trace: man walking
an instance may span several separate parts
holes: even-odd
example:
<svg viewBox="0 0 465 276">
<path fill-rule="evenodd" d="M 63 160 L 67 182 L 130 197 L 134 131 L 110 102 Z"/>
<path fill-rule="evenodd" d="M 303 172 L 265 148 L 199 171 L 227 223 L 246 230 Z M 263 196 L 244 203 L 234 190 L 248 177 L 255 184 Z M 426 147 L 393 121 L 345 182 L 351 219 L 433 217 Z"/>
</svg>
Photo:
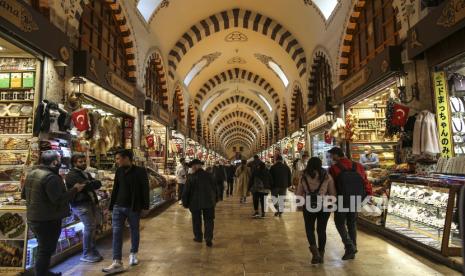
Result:
<svg viewBox="0 0 465 276">
<path fill-rule="evenodd" d="M 185 162 L 185 158 L 180 158 L 180 162 L 176 170 L 176 175 L 178 186 L 178 197 L 179 205 L 182 205 L 182 196 L 187 177 L 187 171 Z"/>
<path fill-rule="evenodd" d="M 233 195 L 234 185 L 235 168 L 232 164 L 228 163 L 225 167 L 227 177 L 227 181 L 228 187 L 226 193 L 227 197 L 229 197 Z"/>
<path fill-rule="evenodd" d="M 223 165 L 221 165 L 219 161 L 216 161 L 213 170 L 213 177 L 216 184 L 218 197 L 219 201 L 223 201 L 224 187 L 224 183 L 226 180 L 226 173 Z"/>
<path fill-rule="evenodd" d="M 115 160 L 118 167 L 115 177 L 109 208 L 112 212 L 113 244 L 113 263 L 102 271 L 110 274 L 125 271 L 122 260 L 122 245 L 123 231 L 126 219 L 129 223 L 131 236 L 131 247 L 129 259 L 129 265 L 133 266 L 139 263 L 137 256 L 140 238 L 140 222 L 141 212 L 147 213 L 149 208 L 149 185 L 148 176 L 145 168 L 139 167 L 133 164 L 133 151 L 125 149 L 117 152 Z"/>
<path fill-rule="evenodd" d="M 217 200 L 216 185 L 211 174 L 202 169 L 203 162 L 198 159 L 194 159 L 189 164 L 193 171 L 193 174 L 188 177 L 185 188 L 182 201 L 185 208 L 189 208 L 192 215 L 192 221 L 194 237 L 194 241 L 201 243 L 205 239 L 207 247 L 212 247 L 215 212 L 215 207 Z M 204 229 L 204 235 L 202 232 L 202 217 L 203 215 Z"/>
<path fill-rule="evenodd" d="M 331 166 L 330 171 L 331 176 L 335 179 L 338 198 L 338 209 L 334 215 L 335 224 L 338 231 L 345 246 L 345 253 L 341 260 L 347 260 L 354 259 L 357 252 L 357 218 L 358 210 L 353 210 L 350 203 L 351 198 L 360 197 L 364 198 L 364 197 L 372 195 L 372 187 L 367 178 L 364 168 L 360 163 L 354 162 L 344 156 L 342 149 L 335 147 L 328 151 L 335 164 Z M 340 210 L 341 206 L 348 210 Z M 339 202 L 341 199 L 343 202 Z"/>
<path fill-rule="evenodd" d="M 281 206 L 279 203 L 284 201 L 287 191 L 287 189 L 291 186 L 292 176 L 290 168 L 283 162 L 283 158 L 281 155 L 277 155 L 275 164 L 270 168 L 270 173 L 273 179 L 272 184 L 272 195 L 279 201 L 275 205 L 276 211 L 275 216 L 281 217 L 283 212 L 284 206 Z M 278 199 L 281 198 L 281 200 Z"/>
<path fill-rule="evenodd" d="M 75 183 L 72 188 L 67 191 L 62 178 L 59 174 L 59 170 L 61 166 L 61 157 L 56 151 L 50 150 L 42 152 L 40 160 L 40 165 L 36 167 L 27 175 L 22 193 L 22 198 L 26 200 L 27 212 L 27 218 L 29 227 L 36 237 L 38 244 L 37 257 L 34 270 L 36 276 L 62 275 L 59 273 L 54 273 L 49 271 L 50 260 L 52 255 L 56 249 L 61 230 L 62 219 L 70 215 L 69 202 L 75 195 L 83 190 L 86 184 L 82 183 Z"/>
<path fill-rule="evenodd" d="M 77 183 L 85 183 L 86 185 L 82 191 L 76 194 L 70 203 L 73 211 L 84 225 L 83 242 L 83 253 L 80 260 L 84 262 L 94 263 L 103 260 L 103 258 L 96 249 L 95 240 L 95 232 L 97 224 L 97 217 L 98 199 L 95 190 L 98 190 L 103 184 L 99 181 L 94 179 L 86 170 L 86 158 L 84 154 L 76 153 L 71 158 L 71 162 L 72 168 L 66 177 L 66 184 L 69 190 Z"/>
</svg>

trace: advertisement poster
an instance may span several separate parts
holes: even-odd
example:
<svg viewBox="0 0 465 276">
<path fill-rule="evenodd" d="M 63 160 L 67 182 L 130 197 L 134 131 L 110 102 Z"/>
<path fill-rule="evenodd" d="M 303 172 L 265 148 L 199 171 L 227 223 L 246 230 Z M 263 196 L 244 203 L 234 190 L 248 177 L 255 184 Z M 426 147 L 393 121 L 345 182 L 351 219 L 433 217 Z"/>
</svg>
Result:
<svg viewBox="0 0 465 276">
<path fill-rule="evenodd" d="M 0 274 L 20 272 L 24 271 L 27 245 L 27 238 L 26 207 L 6 207 L 0 207 Z"/>
</svg>

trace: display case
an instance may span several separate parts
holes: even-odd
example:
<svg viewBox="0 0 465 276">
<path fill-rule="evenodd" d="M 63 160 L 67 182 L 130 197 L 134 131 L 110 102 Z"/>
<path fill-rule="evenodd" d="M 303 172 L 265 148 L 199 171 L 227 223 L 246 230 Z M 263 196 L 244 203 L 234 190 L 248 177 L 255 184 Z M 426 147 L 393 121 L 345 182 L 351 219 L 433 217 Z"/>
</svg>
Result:
<svg viewBox="0 0 465 276">
<path fill-rule="evenodd" d="M 465 182 L 465 179 L 460 179 L 440 176 L 441 177 L 406 177 L 391 181 L 389 201 L 386 215 L 385 228 L 433 250 L 438 251 L 445 256 L 459 256 L 461 245 L 458 226 L 453 220 L 456 210 L 456 199 L 457 193 Z"/>
<path fill-rule="evenodd" d="M 327 152 L 334 146 L 334 139 L 331 138 L 328 142 L 326 138 L 325 140 L 325 133 L 326 132 L 323 131 L 310 134 L 311 144 L 312 156 L 320 158 L 324 167 L 327 168 L 331 165 L 331 161 L 329 157 Z"/>
<path fill-rule="evenodd" d="M 360 160 L 361 155 L 365 154 L 368 147 L 372 150 L 373 153 L 377 154 L 379 161 L 379 166 L 382 168 L 390 168 L 396 165 L 395 158 L 395 154 L 394 156 L 395 148 L 398 142 L 350 142 L 350 148 L 351 158 L 354 160 Z"/>
</svg>

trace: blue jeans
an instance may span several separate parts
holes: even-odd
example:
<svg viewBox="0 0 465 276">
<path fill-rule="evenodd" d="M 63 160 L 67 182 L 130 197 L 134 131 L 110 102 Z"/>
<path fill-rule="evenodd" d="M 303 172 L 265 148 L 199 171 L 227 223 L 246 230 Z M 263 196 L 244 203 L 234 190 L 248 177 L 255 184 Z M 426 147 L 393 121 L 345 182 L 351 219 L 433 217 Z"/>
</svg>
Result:
<svg viewBox="0 0 465 276">
<path fill-rule="evenodd" d="M 135 212 L 131 210 L 131 208 L 122 207 L 115 205 L 113 209 L 112 218 L 113 239 L 112 243 L 113 251 L 113 260 L 122 260 L 123 232 L 126 219 L 128 220 L 130 228 L 131 240 L 131 253 L 137 253 L 139 248 L 140 236 L 140 212 Z"/>
<path fill-rule="evenodd" d="M 97 209 L 95 205 L 91 203 L 84 203 L 77 206 L 72 207 L 73 213 L 77 215 L 82 223 L 84 224 L 83 243 L 83 257 L 94 256 L 100 256 L 95 246 L 95 234 L 97 222 L 96 217 L 96 213 Z"/>
</svg>

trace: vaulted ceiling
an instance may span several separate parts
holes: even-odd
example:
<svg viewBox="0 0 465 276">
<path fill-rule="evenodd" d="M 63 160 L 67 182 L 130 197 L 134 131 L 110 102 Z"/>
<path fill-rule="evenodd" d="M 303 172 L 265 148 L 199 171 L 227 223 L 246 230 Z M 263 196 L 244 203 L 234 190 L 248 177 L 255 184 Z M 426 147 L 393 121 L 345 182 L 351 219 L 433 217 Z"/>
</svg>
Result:
<svg viewBox="0 0 465 276">
<path fill-rule="evenodd" d="M 138 5 L 147 21 L 150 29 L 159 42 L 159 48 L 166 61 L 166 70 L 170 83 L 181 83 L 188 96 L 184 100 L 193 106 L 196 114 L 200 115 L 203 126 L 208 128 L 212 140 L 225 154 L 232 155 L 232 148 L 244 147 L 244 155 L 252 154 L 261 143 L 266 131 L 273 125 L 276 113 L 280 116 L 282 107 L 291 106 L 294 86 L 307 87 L 308 71 L 313 52 L 318 43 L 318 38 L 324 33 L 329 15 L 341 4 L 338 0 L 237 0 L 231 1 L 193 0 L 139 0 Z"/>
</svg>

